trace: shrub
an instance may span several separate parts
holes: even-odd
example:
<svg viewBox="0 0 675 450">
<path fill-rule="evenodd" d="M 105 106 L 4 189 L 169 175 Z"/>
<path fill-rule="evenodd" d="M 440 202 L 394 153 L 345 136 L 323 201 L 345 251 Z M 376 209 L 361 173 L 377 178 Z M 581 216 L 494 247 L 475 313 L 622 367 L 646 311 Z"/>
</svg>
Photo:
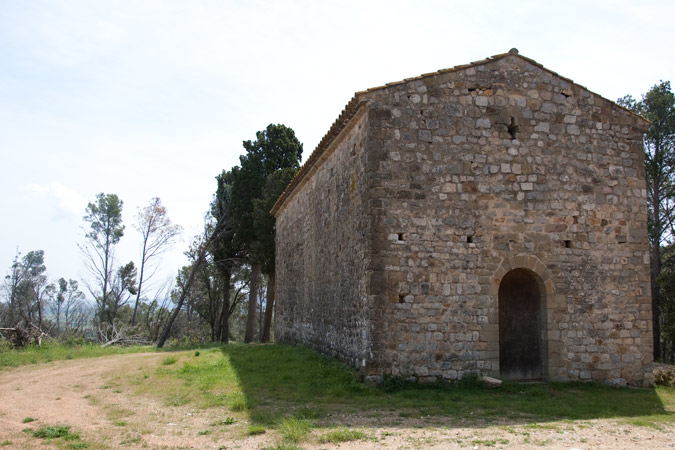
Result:
<svg viewBox="0 0 675 450">
<path fill-rule="evenodd" d="M 661 365 L 654 370 L 655 382 L 656 385 L 671 387 L 675 387 L 675 366 L 671 365 Z"/>
<path fill-rule="evenodd" d="M 9 351 L 14 349 L 14 345 L 8 340 L 0 336 L 0 353 L 5 351 Z"/>
<path fill-rule="evenodd" d="M 177 358 L 173 356 L 167 356 L 162 360 L 162 364 L 165 365 L 169 365 L 174 364 L 177 360 Z"/>
</svg>

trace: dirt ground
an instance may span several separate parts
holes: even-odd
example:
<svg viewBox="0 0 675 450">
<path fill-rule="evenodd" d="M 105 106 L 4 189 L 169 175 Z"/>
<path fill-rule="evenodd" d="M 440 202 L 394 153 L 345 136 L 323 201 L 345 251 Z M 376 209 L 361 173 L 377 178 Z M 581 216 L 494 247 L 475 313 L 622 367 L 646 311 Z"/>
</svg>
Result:
<svg viewBox="0 0 675 450">
<path fill-rule="evenodd" d="M 222 408 L 198 409 L 188 406 L 167 406 L 161 399 L 138 394 L 129 383 L 121 381 L 159 366 L 166 355 L 151 353 L 123 355 L 91 359 L 63 361 L 0 371 L 0 448 L 32 449 L 68 448 L 68 443 L 49 443 L 21 430 L 28 428 L 36 429 L 48 425 L 69 425 L 74 432 L 78 432 L 88 449 L 257 449 L 274 448 L 282 441 L 277 432 L 270 430 L 261 435 L 251 436 L 247 435 L 248 425 L 242 418 L 230 426 L 221 421 L 226 415 Z M 675 425 L 641 426 L 628 423 L 625 419 L 575 421 L 522 425 L 480 426 L 480 421 L 472 420 L 472 427 L 443 422 L 443 418 L 402 419 L 395 427 L 377 425 L 377 420 L 351 415 L 331 418 L 365 434 L 365 439 L 337 444 L 320 444 L 317 438 L 329 430 L 315 428 L 310 439 L 299 446 L 306 449 L 497 449 L 528 449 L 532 448 L 573 449 L 675 449 Z M 34 422 L 24 423 L 27 417 L 38 419 Z"/>
</svg>

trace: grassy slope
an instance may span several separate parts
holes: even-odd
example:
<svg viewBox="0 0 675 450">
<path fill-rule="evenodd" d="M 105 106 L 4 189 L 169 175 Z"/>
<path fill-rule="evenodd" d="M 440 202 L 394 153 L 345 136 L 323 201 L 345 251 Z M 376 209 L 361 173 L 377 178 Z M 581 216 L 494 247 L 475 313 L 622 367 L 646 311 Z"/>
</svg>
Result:
<svg viewBox="0 0 675 450">
<path fill-rule="evenodd" d="M 60 360 L 88 358 L 120 354 L 156 351 L 154 347 L 145 346 L 113 347 L 102 348 L 98 345 L 91 344 L 73 345 L 72 346 L 60 344 L 49 343 L 45 343 L 41 346 L 31 345 L 25 348 L 16 350 L 0 349 L 0 369 L 10 367 L 15 367 L 23 365 L 41 363 Z"/>
<path fill-rule="evenodd" d="M 345 413 L 392 421 L 407 417 L 440 417 L 464 422 L 476 418 L 489 423 L 527 423 L 535 421 L 570 420 L 601 418 L 625 418 L 656 423 L 675 421 L 675 396 L 673 388 L 641 389 L 617 388 L 594 384 L 564 383 L 529 384 L 505 383 L 499 390 L 485 390 L 472 383 L 421 385 L 393 381 L 380 388 L 366 386 L 356 380 L 353 373 L 335 360 L 324 357 L 308 349 L 278 345 L 251 346 L 231 345 L 217 349 L 202 350 L 197 357 L 196 352 L 176 354 L 155 374 L 173 386 L 167 395 L 168 402 L 191 403 L 202 407 L 225 406 L 231 411 L 246 413 L 254 423 L 273 424 L 285 417 L 307 418 L 317 420 L 327 425 L 335 424 L 331 418 Z"/>
<path fill-rule="evenodd" d="M 279 345 L 232 345 L 172 353 L 166 357 L 163 366 L 152 376 L 162 378 L 165 383 L 154 383 L 146 379 L 133 382 L 139 390 L 149 392 L 156 386 L 163 386 L 157 394 L 165 397 L 166 403 L 176 405 L 192 403 L 200 407 L 226 406 L 230 412 L 246 414 L 255 424 L 275 424 L 285 417 L 307 418 L 331 424 L 331 417 L 342 414 L 357 414 L 377 420 L 382 416 L 394 422 L 398 419 L 413 417 L 443 417 L 465 422 L 474 418 L 493 423 L 525 423 L 534 421 L 569 420 L 623 417 L 635 423 L 675 421 L 675 388 L 641 389 L 615 388 L 595 384 L 567 383 L 526 384 L 506 383 L 499 390 L 485 390 L 469 382 L 457 384 L 443 383 L 423 385 L 392 381 L 379 388 L 370 387 L 360 383 L 349 369 L 332 359 L 320 355 L 309 349 Z M 29 347 L 22 350 L 0 351 L 0 368 L 65 359 L 85 358 L 157 350 L 151 347 L 102 348 L 94 345 L 68 346 L 48 344 L 39 347 Z"/>
<path fill-rule="evenodd" d="M 139 345 L 129 346 L 112 346 L 104 348 L 97 344 L 86 343 L 69 345 L 55 342 L 46 342 L 41 345 L 30 345 L 21 349 L 14 349 L 0 345 L 0 371 L 4 368 L 62 360 L 90 358 L 123 354 L 147 352 L 173 352 L 188 349 L 192 350 L 197 348 L 202 349 L 219 348 L 219 344 L 204 344 L 185 346 L 170 347 L 159 349 L 154 346 L 143 346 Z"/>
<path fill-rule="evenodd" d="M 523 442 L 529 443 L 529 429 L 571 430 L 590 426 L 586 420 L 597 418 L 615 418 L 624 423 L 664 430 L 663 425 L 675 423 L 675 388 L 641 389 L 614 388 L 595 384 L 566 383 L 528 384 L 507 383 L 497 390 L 483 390 L 473 379 L 456 384 L 444 383 L 421 385 L 392 380 L 377 388 L 367 386 L 359 382 L 352 371 L 336 361 L 304 348 L 275 345 L 234 345 L 221 347 L 208 346 L 186 351 L 173 351 L 162 358 L 158 369 L 143 368 L 114 377 L 138 393 L 159 396 L 167 406 L 189 405 L 201 408 L 214 408 L 213 424 L 198 434 L 222 433 L 222 429 L 231 429 L 241 436 L 265 433 L 267 428 L 275 428 L 282 439 L 274 449 L 298 450 L 298 443 L 311 439 L 321 443 L 336 443 L 353 440 L 377 439 L 361 430 L 350 430 L 350 426 L 438 426 L 485 427 L 496 425 L 514 435 L 526 435 Z M 18 351 L 0 351 L 0 368 L 63 359 L 86 358 L 123 353 L 155 350 L 149 347 L 107 348 L 86 345 L 80 346 L 45 345 Z M 502 435 L 500 439 L 470 441 L 490 446 L 508 442 Z M 325 428 L 310 439 L 311 428 Z M 69 440 L 59 447 L 75 448 Z M 78 448 L 85 448 L 92 443 L 78 443 Z"/>
</svg>

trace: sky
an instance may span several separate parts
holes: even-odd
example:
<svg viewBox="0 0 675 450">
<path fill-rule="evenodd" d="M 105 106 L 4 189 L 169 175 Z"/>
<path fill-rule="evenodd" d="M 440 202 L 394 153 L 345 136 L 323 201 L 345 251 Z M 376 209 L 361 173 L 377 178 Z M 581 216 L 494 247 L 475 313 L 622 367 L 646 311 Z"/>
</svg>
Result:
<svg viewBox="0 0 675 450">
<path fill-rule="evenodd" d="M 243 143 L 271 123 L 281 123 L 294 129 L 307 158 L 356 91 L 482 59 L 516 48 L 525 56 L 611 100 L 630 94 L 638 98 L 661 79 L 675 81 L 675 1 L 577 1 L 380 1 L 358 0 L 323 1 L 79 0 L 0 0 L 0 270 L 6 275 L 16 254 L 43 249 L 50 278 L 88 279 L 79 245 L 85 244 L 85 208 L 100 192 L 117 194 L 123 201 L 124 235 L 115 253 L 119 263 L 140 260 L 140 235 L 133 227 L 138 210 L 159 196 L 173 222 L 184 227 L 183 238 L 161 260 L 156 281 L 170 280 L 187 260 L 183 255 L 192 236 L 200 233 L 216 186 L 215 175 L 239 163 Z"/>
</svg>

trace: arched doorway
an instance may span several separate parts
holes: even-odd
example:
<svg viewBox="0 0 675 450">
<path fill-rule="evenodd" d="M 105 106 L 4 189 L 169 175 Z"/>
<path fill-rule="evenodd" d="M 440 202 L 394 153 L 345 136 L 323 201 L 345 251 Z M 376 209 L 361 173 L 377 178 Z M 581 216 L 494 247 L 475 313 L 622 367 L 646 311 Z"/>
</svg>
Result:
<svg viewBox="0 0 675 450">
<path fill-rule="evenodd" d="M 542 335 L 541 322 L 542 291 L 539 277 L 533 272 L 526 269 L 518 268 L 510 271 L 504 275 L 499 286 L 498 300 L 499 318 L 499 359 L 500 375 L 503 379 L 514 380 L 533 380 L 542 378 Z"/>
</svg>

